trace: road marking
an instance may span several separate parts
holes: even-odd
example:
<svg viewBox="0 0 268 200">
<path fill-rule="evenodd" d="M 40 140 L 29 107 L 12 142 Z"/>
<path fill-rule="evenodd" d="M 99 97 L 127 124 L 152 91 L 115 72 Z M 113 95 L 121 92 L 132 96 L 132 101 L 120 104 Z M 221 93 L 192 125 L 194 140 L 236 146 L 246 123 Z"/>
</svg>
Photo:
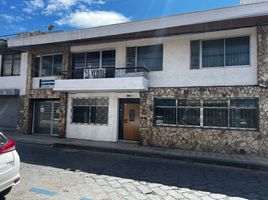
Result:
<svg viewBox="0 0 268 200">
<path fill-rule="evenodd" d="M 44 190 L 36 188 L 33 188 L 29 189 L 29 191 L 38 193 L 50 196 L 52 196 L 56 194 L 56 192 L 52 192 L 47 190 Z"/>
<path fill-rule="evenodd" d="M 84 197 L 79 200 L 94 200 L 92 199 L 84 198 Z"/>
</svg>

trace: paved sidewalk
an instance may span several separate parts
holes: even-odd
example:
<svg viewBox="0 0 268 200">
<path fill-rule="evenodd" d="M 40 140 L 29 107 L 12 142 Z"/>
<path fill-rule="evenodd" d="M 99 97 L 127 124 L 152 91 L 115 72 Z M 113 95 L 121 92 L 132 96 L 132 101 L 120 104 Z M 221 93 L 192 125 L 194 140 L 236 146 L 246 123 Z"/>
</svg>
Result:
<svg viewBox="0 0 268 200">
<path fill-rule="evenodd" d="M 188 150 L 176 149 L 167 149 L 156 147 L 147 146 L 143 146 L 137 143 L 119 142 L 103 142 L 86 140 L 65 138 L 64 139 L 53 136 L 41 135 L 24 135 L 16 133 L 17 132 L 2 131 L 6 137 L 13 140 L 18 143 L 22 143 L 31 144 L 41 145 L 59 148 L 71 148 L 87 150 L 94 151 L 98 151 L 116 153 L 120 153 L 132 155 L 142 156 L 163 158 L 191 162 L 219 165 L 251 169 L 266 171 L 268 171 L 268 158 L 253 156 L 238 155 L 224 154 L 208 152 L 204 152 Z"/>
</svg>

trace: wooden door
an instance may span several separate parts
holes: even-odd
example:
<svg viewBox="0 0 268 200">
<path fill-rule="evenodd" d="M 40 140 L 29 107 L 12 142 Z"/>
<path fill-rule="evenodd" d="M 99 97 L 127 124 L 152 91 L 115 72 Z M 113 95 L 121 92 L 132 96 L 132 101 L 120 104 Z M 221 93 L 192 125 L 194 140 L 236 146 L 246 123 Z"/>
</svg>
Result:
<svg viewBox="0 0 268 200">
<path fill-rule="evenodd" d="M 139 140 L 139 132 L 140 114 L 140 104 L 124 104 L 124 124 L 123 139 L 130 140 Z"/>
</svg>

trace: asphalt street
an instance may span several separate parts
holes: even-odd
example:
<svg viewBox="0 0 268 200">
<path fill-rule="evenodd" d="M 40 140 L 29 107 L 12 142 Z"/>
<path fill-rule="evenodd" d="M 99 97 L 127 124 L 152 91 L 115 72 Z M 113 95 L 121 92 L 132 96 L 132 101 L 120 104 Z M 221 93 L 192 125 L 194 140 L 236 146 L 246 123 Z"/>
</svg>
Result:
<svg viewBox="0 0 268 200">
<path fill-rule="evenodd" d="M 121 199 L 149 199 L 156 200 L 161 199 L 170 200 L 174 199 L 203 200 L 242 200 L 249 199 L 268 200 L 268 173 L 266 172 L 197 164 L 164 159 L 139 157 L 120 154 L 102 153 L 69 149 L 58 149 L 41 146 L 19 144 L 17 143 L 16 147 L 21 159 L 21 182 L 11 190 L 10 194 L 5 197 L 0 197 L 0 200 L 23 200 L 30 199 L 43 200 L 55 199 L 59 200 L 72 199 L 76 200 Z"/>
</svg>

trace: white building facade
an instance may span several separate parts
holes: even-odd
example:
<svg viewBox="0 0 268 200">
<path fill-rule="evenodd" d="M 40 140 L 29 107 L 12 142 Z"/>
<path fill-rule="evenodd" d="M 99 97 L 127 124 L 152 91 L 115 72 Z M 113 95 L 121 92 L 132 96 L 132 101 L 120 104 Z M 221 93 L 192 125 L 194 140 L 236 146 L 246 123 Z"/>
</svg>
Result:
<svg viewBox="0 0 268 200">
<path fill-rule="evenodd" d="M 23 133 L 28 134 L 49 134 L 61 137 L 103 141 L 135 140 L 144 145 L 160 146 L 166 148 L 176 148 L 251 155 L 268 156 L 268 124 L 266 124 L 267 110 L 266 95 L 267 77 L 266 64 L 268 55 L 263 48 L 266 44 L 267 32 L 267 16 L 265 9 L 268 3 L 250 4 L 159 18 L 79 30 L 33 36 L 9 41 L 8 47 L 23 47 L 29 49 L 26 94 Z"/>
</svg>

